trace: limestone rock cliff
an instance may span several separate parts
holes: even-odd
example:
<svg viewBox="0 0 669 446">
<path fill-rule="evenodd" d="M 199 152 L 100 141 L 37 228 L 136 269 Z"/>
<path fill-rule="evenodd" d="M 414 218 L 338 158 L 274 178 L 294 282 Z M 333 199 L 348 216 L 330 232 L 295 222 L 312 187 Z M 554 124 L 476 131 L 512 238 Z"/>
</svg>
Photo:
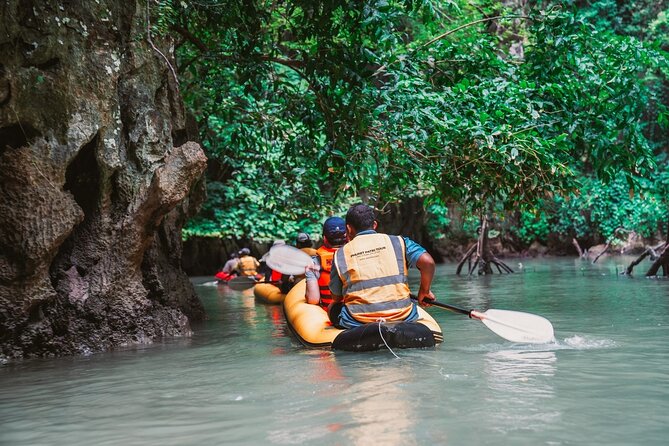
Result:
<svg viewBox="0 0 669 446">
<path fill-rule="evenodd" d="M 55 1 L 10 0 L 0 3 L 0 357 L 27 357 L 85 353 L 145 342 L 164 336 L 180 336 L 190 334 L 189 320 L 203 318 L 203 309 L 180 265 L 181 246 L 180 225 L 198 203 L 190 198 L 206 167 L 206 157 L 186 125 L 186 117 L 172 68 L 170 42 L 148 34 L 149 17 L 146 2 L 99 0 L 63 2 Z"/>
</svg>

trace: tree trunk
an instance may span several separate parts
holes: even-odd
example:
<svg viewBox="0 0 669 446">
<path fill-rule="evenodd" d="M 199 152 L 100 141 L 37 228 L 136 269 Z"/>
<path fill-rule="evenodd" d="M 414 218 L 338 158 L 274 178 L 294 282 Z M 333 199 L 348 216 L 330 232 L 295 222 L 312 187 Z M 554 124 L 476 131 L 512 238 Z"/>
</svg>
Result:
<svg viewBox="0 0 669 446">
<path fill-rule="evenodd" d="M 632 275 L 633 269 L 641 263 L 645 258 L 649 257 L 653 262 L 645 274 L 646 277 L 656 276 L 661 266 L 663 270 L 663 275 L 666 276 L 669 274 L 669 243 L 665 242 L 655 247 L 647 247 L 645 251 L 633 261 L 628 266 L 623 274 Z M 660 254 L 656 253 L 660 250 Z"/>
<path fill-rule="evenodd" d="M 481 220 L 481 225 L 479 233 L 478 241 L 470 247 L 459 263 L 456 270 L 456 274 L 460 274 L 466 261 L 468 264 L 468 275 L 470 275 L 476 270 L 478 275 L 493 274 L 493 265 L 499 273 L 513 273 L 512 269 L 502 261 L 495 256 L 490 248 L 488 234 L 488 219 L 485 215 Z"/>
<path fill-rule="evenodd" d="M 189 335 L 189 319 L 203 318 L 203 308 L 185 274 L 180 271 L 181 225 L 198 204 L 197 197 L 188 199 L 190 189 L 197 183 L 207 163 L 204 154 L 189 132 L 173 71 L 169 44 L 148 36 L 147 2 L 116 1 L 76 2 L 7 0 L 0 9 L 0 356 L 13 357 L 88 353 L 136 343 L 150 342 L 157 337 Z"/>
<path fill-rule="evenodd" d="M 660 268 L 662 268 L 662 275 L 666 277 L 669 272 L 669 243 L 665 243 L 660 254 L 655 260 L 645 275 L 648 277 L 657 276 Z"/>
<path fill-rule="evenodd" d="M 378 215 L 380 231 L 391 234 L 401 234 L 409 237 L 425 248 L 432 256 L 437 263 L 443 262 L 444 258 L 442 254 L 438 251 L 432 238 L 428 232 L 425 222 L 426 214 L 422 198 L 414 197 L 386 206 L 386 212 Z"/>
<path fill-rule="evenodd" d="M 477 250 L 478 264 L 478 275 L 492 274 L 493 272 L 491 263 L 492 261 L 492 253 L 490 249 L 488 235 L 488 220 L 486 216 L 482 220 L 481 229 L 479 235 Z"/>
</svg>

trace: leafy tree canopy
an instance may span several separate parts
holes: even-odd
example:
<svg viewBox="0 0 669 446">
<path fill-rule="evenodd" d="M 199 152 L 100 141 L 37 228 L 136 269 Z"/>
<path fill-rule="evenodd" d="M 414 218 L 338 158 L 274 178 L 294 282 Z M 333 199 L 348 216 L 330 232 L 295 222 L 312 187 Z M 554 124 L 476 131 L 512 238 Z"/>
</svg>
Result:
<svg viewBox="0 0 669 446">
<path fill-rule="evenodd" d="M 666 91 L 667 53 L 662 49 L 667 12 L 649 3 L 643 18 L 622 19 L 617 27 L 603 26 L 601 22 L 625 15 L 605 14 L 616 2 L 595 2 L 598 8 L 578 9 L 562 2 L 540 2 L 532 9 L 514 10 L 497 1 L 374 1 L 344 0 L 316 1 L 198 1 L 162 1 L 157 8 L 159 31 L 179 34 L 179 67 L 185 99 L 198 120 L 205 148 L 213 162 L 209 178 L 209 202 L 187 231 L 228 236 L 285 237 L 301 229 L 316 232 L 325 215 L 342 210 L 350 200 L 360 197 L 378 206 L 416 194 L 444 204 L 455 200 L 474 210 L 488 210 L 493 203 L 503 203 L 507 208 L 535 204 L 547 197 L 579 188 L 581 175 L 589 172 L 608 182 L 622 175 L 629 188 L 654 169 L 654 142 L 646 127 L 668 122 L 659 93 Z"/>
</svg>

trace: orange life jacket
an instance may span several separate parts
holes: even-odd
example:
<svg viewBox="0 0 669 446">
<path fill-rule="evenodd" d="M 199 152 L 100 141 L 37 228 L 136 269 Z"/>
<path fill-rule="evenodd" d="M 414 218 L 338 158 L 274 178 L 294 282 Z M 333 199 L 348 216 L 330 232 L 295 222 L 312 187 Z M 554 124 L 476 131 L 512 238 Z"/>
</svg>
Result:
<svg viewBox="0 0 669 446">
<path fill-rule="evenodd" d="M 337 249 L 338 248 L 327 247 L 324 245 L 317 249 L 317 255 L 319 259 L 321 268 L 318 282 L 320 290 L 320 300 L 319 304 L 326 309 L 332 301 L 331 293 L 329 287 L 330 277 L 334 255 Z"/>
<path fill-rule="evenodd" d="M 408 317 L 413 307 L 408 286 L 408 270 L 405 244 L 402 237 L 376 233 L 358 235 L 334 254 L 334 262 L 343 285 L 344 303 L 353 317 L 363 323 L 373 322 L 383 319 L 388 321 L 403 320 Z"/>
</svg>

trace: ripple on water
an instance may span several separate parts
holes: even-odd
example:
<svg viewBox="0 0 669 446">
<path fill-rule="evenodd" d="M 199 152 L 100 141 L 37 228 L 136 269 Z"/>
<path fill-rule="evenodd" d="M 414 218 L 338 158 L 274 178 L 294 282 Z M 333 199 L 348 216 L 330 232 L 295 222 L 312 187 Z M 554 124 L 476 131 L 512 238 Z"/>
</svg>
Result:
<svg viewBox="0 0 669 446">
<path fill-rule="evenodd" d="M 617 347 L 618 345 L 613 339 L 600 339 L 578 335 L 575 335 L 561 340 L 555 340 L 554 342 L 545 344 L 526 344 L 508 343 L 480 344 L 469 347 L 463 347 L 462 351 L 477 352 L 516 351 L 521 352 L 567 350 L 583 350 L 604 349 Z"/>
<path fill-rule="evenodd" d="M 610 339 L 598 339 L 586 337 L 578 335 L 574 335 L 563 340 L 563 343 L 557 342 L 556 347 L 560 349 L 570 349 L 583 350 L 612 348 L 617 346 L 616 342 Z"/>
</svg>

